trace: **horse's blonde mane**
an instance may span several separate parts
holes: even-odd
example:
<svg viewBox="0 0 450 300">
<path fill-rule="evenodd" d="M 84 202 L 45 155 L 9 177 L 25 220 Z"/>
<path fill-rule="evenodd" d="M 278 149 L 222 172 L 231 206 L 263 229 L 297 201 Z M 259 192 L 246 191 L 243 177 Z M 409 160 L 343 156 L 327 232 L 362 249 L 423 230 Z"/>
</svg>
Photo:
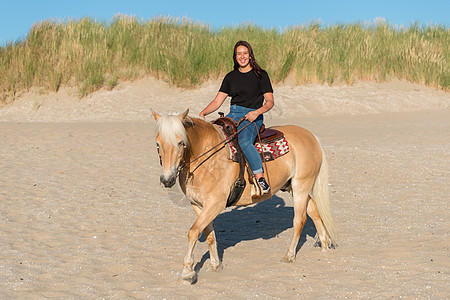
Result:
<svg viewBox="0 0 450 300">
<path fill-rule="evenodd" d="M 180 119 L 178 113 L 170 113 L 170 114 L 162 116 L 157 120 L 156 125 L 157 133 L 163 141 L 170 144 L 175 147 L 179 148 L 179 138 L 188 147 L 188 140 L 187 133 L 182 121 Z"/>
</svg>

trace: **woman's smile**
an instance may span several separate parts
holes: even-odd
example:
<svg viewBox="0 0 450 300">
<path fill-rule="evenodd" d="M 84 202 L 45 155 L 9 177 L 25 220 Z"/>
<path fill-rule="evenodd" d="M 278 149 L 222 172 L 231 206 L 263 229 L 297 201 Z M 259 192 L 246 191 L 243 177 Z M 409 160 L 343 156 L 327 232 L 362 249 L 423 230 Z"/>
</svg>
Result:
<svg viewBox="0 0 450 300">
<path fill-rule="evenodd" d="M 240 69 L 245 69 L 249 66 L 250 58 L 249 52 L 247 48 L 244 46 L 239 46 L 236 50 L 236 58 L 238 63 L 240 67 Z"/>
</svg>

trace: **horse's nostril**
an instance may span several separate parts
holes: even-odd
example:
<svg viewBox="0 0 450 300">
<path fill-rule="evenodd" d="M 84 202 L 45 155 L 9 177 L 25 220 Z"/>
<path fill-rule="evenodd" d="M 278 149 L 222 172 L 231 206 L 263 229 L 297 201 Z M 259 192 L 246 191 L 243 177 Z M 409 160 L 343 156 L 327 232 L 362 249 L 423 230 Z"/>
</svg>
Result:
<svg viewBox="0 0 450 300">
<path fill-rule="evenodd" d="M 169 176 L 169 178 L 167 178 L 163 175 L 160 176 L 160 181 L 166 188 L 170 188 L 174 185 L 176 181 L 176 177 L 174 176 Z"/>
</svg>

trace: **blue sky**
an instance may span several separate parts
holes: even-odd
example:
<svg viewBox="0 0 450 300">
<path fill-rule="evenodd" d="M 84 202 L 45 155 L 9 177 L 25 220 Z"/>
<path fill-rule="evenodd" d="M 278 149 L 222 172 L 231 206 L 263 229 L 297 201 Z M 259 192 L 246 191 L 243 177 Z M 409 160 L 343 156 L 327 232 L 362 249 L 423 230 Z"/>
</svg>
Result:
<svg viewBox="0 0 450 300">
<path fill-rule="evenodd" d="M 314 20 L 320 20 L 323 25 L 340 23 L 371 22 L 376 18 L 384 18 L 393 25 L 402 25 L 407 27 L 413 22 L 417 21 L 422 25 L 438 24 L 450 26 L 450 0 L 430 0 L 426 1 L 408 0 L 323 0 L 319 1 L 289 0 L 227 0 L 223 1 L 205 0 L 189 0 L 181 1 L 167 0 L 129 1 L 107 0 L 68 0 L 34 0 L 30 1 L 16 0 L 2 0 L 0 7 L 0 46 L 4 46 L 8 42 L 13 42 L 19 39 L 24 39 L 29 30 L 34 23 L 48 19 L 56 19 L 77 18 L 89 16 L 100 21 L 110 21 L 112 17 L 118 13 L 132 15 L 144 20 L 159 16 L 186 17 L 217 29 L 228 26 L 234 26 L 249 22 L 254 25 L 282 30 L 289 26 L 306 24 Z"/>
</svg>

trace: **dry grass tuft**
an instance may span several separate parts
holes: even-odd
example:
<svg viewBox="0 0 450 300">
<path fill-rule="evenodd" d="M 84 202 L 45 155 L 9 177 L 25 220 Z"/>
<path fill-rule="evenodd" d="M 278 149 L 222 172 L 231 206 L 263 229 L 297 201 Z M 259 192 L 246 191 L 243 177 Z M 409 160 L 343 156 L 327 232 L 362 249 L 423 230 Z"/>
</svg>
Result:
<svg viewBox="0 0 450 300">
<path fill-rule="evenodd" d="M 101 22 L 88 18 L 61 21 L 47 20 L 34 25 L 25 40 L 12 43 L 0 48 L 0 99 L 4 102 L 13 100 L 17 93 L 35 87 L 42 87 L 50 91 L 58 91 L 62 85 L 77 85 L 80 98 L 101 88 L 113 89 L 119 80 L 132 80 L 147 75 L 151 75 L 181 87 L 194 87 L 210 78 L 219 78 L 232 68 L 231 52 L 236 41 L 241 39 L 248 40 L 253 46 L 261 66 L 267 70 L 274 82 L 280 82 L 290 76 L 299 84 L 313 82 L 332 84 L 338 81 L 351 84 L 358 80 L 386 81 L 395 77 L 445 90 L 450 88 L 449 46 L 450 42 L 449 28 L 439 25 L 424 27 L 414 24 L 407 28 L 395 28 L 382 21 L 371 24 L 353 24 L 324 27 L 316 22 L 287 29 L 281 33 L 275 30 L 266 30 L 256 26 L 248 25 L 214 31 L 207 26 L 190 21 L 163 17 L 144 21 L 128 16 L 116 16 L 109 23 Z"/>
</svg>

